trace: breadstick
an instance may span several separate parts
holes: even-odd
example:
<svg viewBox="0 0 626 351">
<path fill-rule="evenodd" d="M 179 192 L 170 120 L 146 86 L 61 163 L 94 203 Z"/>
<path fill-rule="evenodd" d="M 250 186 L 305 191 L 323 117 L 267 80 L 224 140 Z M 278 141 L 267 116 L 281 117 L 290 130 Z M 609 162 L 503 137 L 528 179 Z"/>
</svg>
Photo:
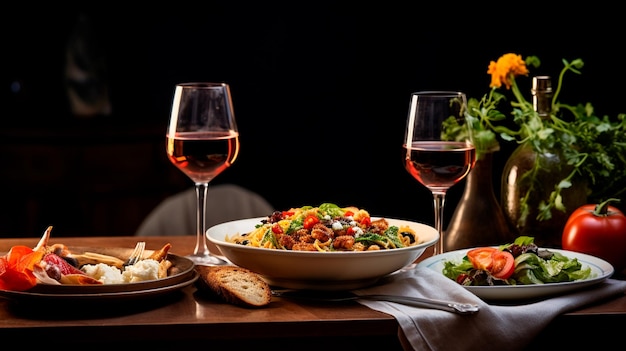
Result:
<svg viewBox="0 0 626 351">
<path fill-rule="evenodd" d="M 163 261 L 167 256 L 168 252 L 171 247 L 171 243 L 167 243 L 159 250 L 155 251 L 147 258 L 152 259 L 153 259 L 159 262 Z"/>
</svg>

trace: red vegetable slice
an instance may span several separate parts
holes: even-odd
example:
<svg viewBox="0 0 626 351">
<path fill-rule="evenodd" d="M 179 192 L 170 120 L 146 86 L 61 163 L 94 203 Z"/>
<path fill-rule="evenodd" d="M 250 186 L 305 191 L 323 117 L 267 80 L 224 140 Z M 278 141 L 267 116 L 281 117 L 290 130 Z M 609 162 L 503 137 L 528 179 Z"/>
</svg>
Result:
<svg viewBox="0 0 626 351">
<path fill-rule="evenodd" d="M 488 271 L 493 276 L 500 279 L 508 279 L 514 272 L 515 266 L 515 262 L 514 258 L 510 252 L 504 251 L 490 247 L 481 247 L 468 251 L 467 255 L 474 268 Z"/>
<path fill-rule="evenodd" d="M 491 274 L 495 277 L 501 279 L 507 279 L 514 273 L 515 267 L 515 261 L 513 255 L 507 251 L 503 251 L 497 250 L 492 254 L 493 264 L 491 271 Z"/>
<path fill-rule="evenodd" d="M 492 267 L 493 263 L 492 255 L 494 251 L 497 251 L 497 249 L 489 247 L 483 247 L 479 248 L 473 249 L 467 252 L 468 258 L 475 268 L 478 269 L 490 271 Z"/>
<path fill-rule="evenodd" d="M 30 289 L 37 284 L 37 280 L 33 272 L 34 265 L 39 263 L 43 255 L 43 251 L 40 250 L 36 251 L 26 246 L 18 245 L 12 247 L 6 256 L 2 257 L 2 261 L 0 271 L 0 288 L 6 290 L 22 291 Z"/>
<path fill-rule="evenodd" d="M 279 223 L 275 223 L 271 228 L 273 233 L 276 234 L 283 234 L 284 231 L 283 230 Z"/>
<path fill-rule="evenodd" d="M 315 224 L 319 223 L 319 218 L 316 217 L 318 216 L 312 215 L 308 215 L 305 219 L 303 223 L 304 228 L 310 230 Z"/>
</svg>

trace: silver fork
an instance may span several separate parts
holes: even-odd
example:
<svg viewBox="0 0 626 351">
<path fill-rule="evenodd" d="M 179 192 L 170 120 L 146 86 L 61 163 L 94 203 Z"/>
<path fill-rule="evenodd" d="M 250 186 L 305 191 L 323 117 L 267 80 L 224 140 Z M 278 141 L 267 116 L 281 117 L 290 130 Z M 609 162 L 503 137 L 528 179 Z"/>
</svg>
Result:
<svg viewBox="0 0 626 351">
<path fill-rule="evenodd" d="M 133 251 L 130 255 L 129 257 L 123 265 L 124 266 L 128 266 L 133 265 L 137 262 L 143 259 L 143 256 L 145 248 L 145 242 L 141 241 L 136 243 L 136 245 Z"/>
<path fill-rule="evenodd" d="M 324 294 L 320 292 L 308 292 L 288 289 L 282 290 L 272 290 L 273 296 L 307 300 L 312 301 L 332 302 L 351 301 L 361 299 L 383 301 L 394 302 L 410 306 L 426 308 L 432 308 L 462 314 L 472 314 L 479 312 L 479 306 L 475 304 L 447 301 L 417 297 L 411 297 L 394 295 L 374 294 L 357 295 L 350 292 L 342 292 L 334 294 Z"/>
</svg>

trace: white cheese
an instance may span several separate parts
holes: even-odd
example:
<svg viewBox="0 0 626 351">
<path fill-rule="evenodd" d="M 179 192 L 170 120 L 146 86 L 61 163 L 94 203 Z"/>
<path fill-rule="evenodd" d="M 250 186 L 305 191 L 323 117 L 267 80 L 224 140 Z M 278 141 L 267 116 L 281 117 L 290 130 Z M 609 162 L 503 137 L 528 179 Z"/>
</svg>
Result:
<svg viewBox="0 0 626 351">
<path fill-rule="evenodd" d="M 158 279 L 159 264 L 156 260 L 150 259 L 144 259 L 130 266 L 127 266 L 122 275 L 125 281 L 131 283 Z"/>
<path fill-rule="evenodd" d="M 158 279 L 159 264 L 156 260 L 150 259 L 144 259 L 130 266 L 126 266 L 123 272 L 117 268 L 103 263 L 85 265 L 81 267 L 81 270 L 91 277 L 100 281 L 104 284 L 113 284 L 130 283 L 154 280 Z"/>
<path fill-rule="evenodd" d="M 100 263 L 96 264 L 88 264 L 81 267 L 81 270 L 91 277 L 100 281 L 104 284 L 116 284 L 125 283 L 122 273 L 119 269 L 113 266 L 108 265 L 104 263 Z"/>
</svg>

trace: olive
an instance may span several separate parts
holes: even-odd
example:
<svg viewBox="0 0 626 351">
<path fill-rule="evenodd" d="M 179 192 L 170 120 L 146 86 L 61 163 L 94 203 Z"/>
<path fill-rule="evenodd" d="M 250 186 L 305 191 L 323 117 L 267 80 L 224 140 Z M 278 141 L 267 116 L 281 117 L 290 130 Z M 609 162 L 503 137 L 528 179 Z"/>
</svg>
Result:
<svg viewBox="0 0 626 351">
<path fill-rule="evenodd" d="M 59 267 L 55 265 L 47 265 L 45 271 L 46 269 L 46 274 L 51 278 L 58 281 L 61 279 L 62 275 L 61 271 Z"/>
<path fill-rule="evenodd" d="M 401 232 L 401 235 L 404 237 L 408 237 L 411 244 L 415 243 L 415 236 L 410 232 Z"/>
</svg>

